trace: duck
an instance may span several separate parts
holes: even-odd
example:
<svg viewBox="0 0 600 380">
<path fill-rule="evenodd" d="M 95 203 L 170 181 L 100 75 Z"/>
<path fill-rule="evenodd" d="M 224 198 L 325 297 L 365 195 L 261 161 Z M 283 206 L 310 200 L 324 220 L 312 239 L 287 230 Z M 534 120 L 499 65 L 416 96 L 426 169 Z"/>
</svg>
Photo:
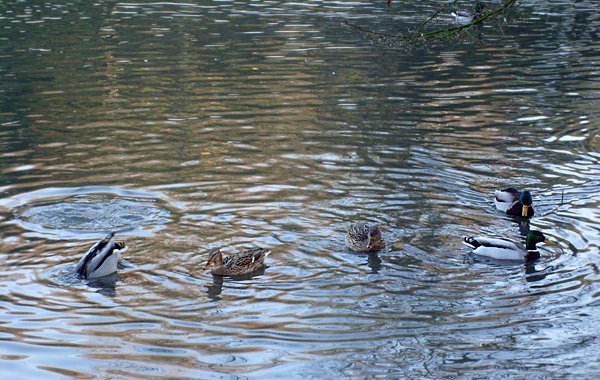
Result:
<svg viewBox="0 0 600 380">
<path fill-rule="evenodd" d="M 532 197 L 530 191 L 524 191 L 522 192 L 514 188 L 509 188 L 502 190 L 496 190 L 494 202 L 497 209 L 505 212 L 509 215 L 515 216 L 530 217 L 534 216 L 534 210 L 532 204 Z"/>
<path fill-rule="evenodd" d="M 95 244 L 82 258 L 75 267 L 76 274 L 85 279 L 89 279 L 103 277 L 111 274 L 117 271 L 117 264 L 120 254 L 127 248 L 124 242 L 115 242 L 115 232 L 111 232 Z"/>
<path fill-rule="evenodd" d="M 212 265 L 211 273 L 216 276 L 227 276 L 231 277 L 236 276 L 252 275 L 260 271 L 265 268 L 264 260 L 271 252 L 270 250 L 262 248 L 256 248 L 247 250 L 224 258 L 219 248 L 213 248 L 207 253 L 209 254 L 208 261 L 204 268 L 205 270 L 210 268 Z"/>
<path fill-rule="evenodd" d="M 475 5 L 472 13 L 464 11 L 456 11 L 451 13 L 452 17 L 453 15 L 455 24 L 460 25 L 467 25 L 479 18 L 483 15 L 483 11 L 485 7 L 485 4 L 479 1 Z"/>
<path fill-rule="evenodd" d="M 539 243 L 556 244 L 547 239 L 541 231 L 532 231 L 527 235 L 525 247 L 519 243 L 507 239 L 501 238 L 479 237 L 463 237 L 463 243 L 472 248 L 474 254 L 500 260 L 521 261 L 523 260 L 530 261 L 538 259 L 540 255 L 535 246 Z"/>
<path fill-rule="evenodd" d="M 349 227 L 345 237 L 345 246 L 352 251 L 361 252 L 371 252 L 380 250 L 385 248 L 385 242 L 381 234 L 379 227 L 375 225 L 370 226 L 367 224 L 360 223 L 356 224 L 353 224 Z"/>
</svg>

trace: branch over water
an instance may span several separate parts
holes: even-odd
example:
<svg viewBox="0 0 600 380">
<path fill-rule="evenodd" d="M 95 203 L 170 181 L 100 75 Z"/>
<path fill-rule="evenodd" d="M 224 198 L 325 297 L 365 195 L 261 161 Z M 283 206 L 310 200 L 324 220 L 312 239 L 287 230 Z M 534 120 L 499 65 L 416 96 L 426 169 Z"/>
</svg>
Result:
<svg viewBox="0 0 600 380">
<path fill-rule="evenodd" d="M 445 6 L 439 9 L 423 23 L 421 25 L 416 33 L 404 34 L 392 34 L 380 32 L 365 28 L 359 25 L 343 20 L 342 23 L 359 31 L 374 36 L 387 38 L 398 41 L 413 43 L 425 41 L 441 40 L 446 39 L 472 27 L 495 15 L 503 12 L 510 7 L 514 6 L 517 0 L 507 0 L 500 6 L 475 18 L 469 23 L 462 25 L 439 29 L 427 32 L 423 32 L 424 27 L 428 24 L 441 12 L 447 10 L 448 7 L 455 4 L 458 0 L 454 0 Z"/>
</svg>

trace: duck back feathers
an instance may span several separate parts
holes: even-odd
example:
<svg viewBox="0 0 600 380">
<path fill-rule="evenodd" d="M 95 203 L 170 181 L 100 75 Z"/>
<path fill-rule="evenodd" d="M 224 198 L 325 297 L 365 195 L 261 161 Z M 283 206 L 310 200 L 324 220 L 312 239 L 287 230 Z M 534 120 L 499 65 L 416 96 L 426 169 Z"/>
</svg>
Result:
<svg viewBox="0 0 600 380">
<path fill-rule="evenodd" d="M 271 252 L 270 250 L 261 248 L 253 248 L 230 256 L 224 257 L 219 249 L 214 249 L 209 252 L 209 258 L 207 263 L 203 269 L 207 269 L 212 266 L 211 273 L 218 276 L 240 276 L 251 275 L 259 272 L 265 268 L 264 260 Z"/>
</svg>

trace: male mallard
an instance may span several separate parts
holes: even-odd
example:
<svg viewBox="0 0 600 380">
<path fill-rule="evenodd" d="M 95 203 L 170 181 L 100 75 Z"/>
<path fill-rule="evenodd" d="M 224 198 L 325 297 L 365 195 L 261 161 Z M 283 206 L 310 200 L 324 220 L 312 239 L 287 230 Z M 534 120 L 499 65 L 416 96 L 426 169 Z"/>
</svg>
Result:
<svg viewBox="0 0 600 380">
<path fill-rule="evenodd" d="M 250 275 L 258 272 L 265 267 L 264 261 L 265 257 L 269 255 L 271 251 L 266 249 L 260 248 L 251 249 L 223 258 L 220 249 L 214 248 L 209 251 L 209 256 L 208 261 L 204 268 L 207 269 L 214 264 L 214 265 L 211 269 L 211 274 L 218 276 L 237 276 Z"/>
<path fill-rule="evenodd" d="M 346 247 L 353 251 L 362 252 L 377 251 L 382 249 L 385 247 L 385 243 L 382 237 L 380 230 L 378 226 L 370 226 L 366 224 L 352 224 L 349 228 L 345 237 L 345 243 Z"/>
<path fill-rule="evenodd" d="M 540 256 L 535 244 L 543 242 L 554 245 L 554 243 L 545 238 L 544 234 L 539 231 L 532 231 L 527 235 L 525 248 L 523 245 L 504 238 L 472 237 L 464 237 L 464 243 L 473 249 L 473 253 L 479 255 L 501 260 L 537 260 Z"/>
<path fill-rule="evenodd" d="M 479 1 L 475 5 L 472 13 L 461 11 L 452 12 L 451 14 L 455 19 L 455 23 L 458 25 L 466 25 L 471 23 L 483 15 L 483 11 L 486 5 Z"/>
<path fill-rule="evenodd" d="M 76 266 L 75 270 L 77 274 L 86 279 L 96 278 L 106 276 L 117 271 L 117 264 L 120 253 L 126 249 L 125 243 L 121 242 L 115 242 L 114 237 L 115 233 L 111 232 L 93 246 L 79 262 Z"/>
<path fill-rule="evenodd" d="M 529 191 L 525 191 L 521 192 L 514 188 L 508 188 L 504 190 L 496 190 L 494 202 L 497 209 L 501 211 L 505 211 L 508 215 L 516 216 L 531 217 L 535 214 L 532 205 L 532 197 Z"/>
</svg>

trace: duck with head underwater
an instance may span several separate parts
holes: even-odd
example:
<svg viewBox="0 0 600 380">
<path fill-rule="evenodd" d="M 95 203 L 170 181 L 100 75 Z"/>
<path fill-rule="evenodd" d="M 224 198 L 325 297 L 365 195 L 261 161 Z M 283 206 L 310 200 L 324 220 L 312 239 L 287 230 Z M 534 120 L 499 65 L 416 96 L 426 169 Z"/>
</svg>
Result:
<svg viewBox="0 0 600 380">
<path fill-rule="evenodd" d="M 532 197 L 530 191 L 525 191 L 521 192 L 514 188 L 508 188 L 504 190 L 496 190 L 494 201 L 495 205 L 498 210 L 506 212 L 506 214 L 513 216 L 520 216 L 529 218 L 534 215 L 534 210 L 532 204 Z"/>
<path fill-rule="evenodd" d="M 521 260 L 525 260 L 529 261 L 538 259 L 540 255 L 537 249 L 536 245 L 543 242 L 549 244 L 556 245 L 547 239 L 541 231 L 532 231 L 527 235 L 525 247 L 521 244 L 504 238 L 474 237 L 467 237 L 463 238 L 463 242 L 468 246 L 472 248 L 474 254 L 500 260 L 509 260 L 514 261 Z"/>
<path fill-rule="evenodd" d="M 95 244 L 78 263 L 75 268 L 75 272 L 80 276 L 86 279 L 98 278 L 109 275 L 117 271 L 117 265 L 120 254 L 127 249 L 125 243 L 115 241 L 115 232 L 111 232 Z"/>
</svg>

